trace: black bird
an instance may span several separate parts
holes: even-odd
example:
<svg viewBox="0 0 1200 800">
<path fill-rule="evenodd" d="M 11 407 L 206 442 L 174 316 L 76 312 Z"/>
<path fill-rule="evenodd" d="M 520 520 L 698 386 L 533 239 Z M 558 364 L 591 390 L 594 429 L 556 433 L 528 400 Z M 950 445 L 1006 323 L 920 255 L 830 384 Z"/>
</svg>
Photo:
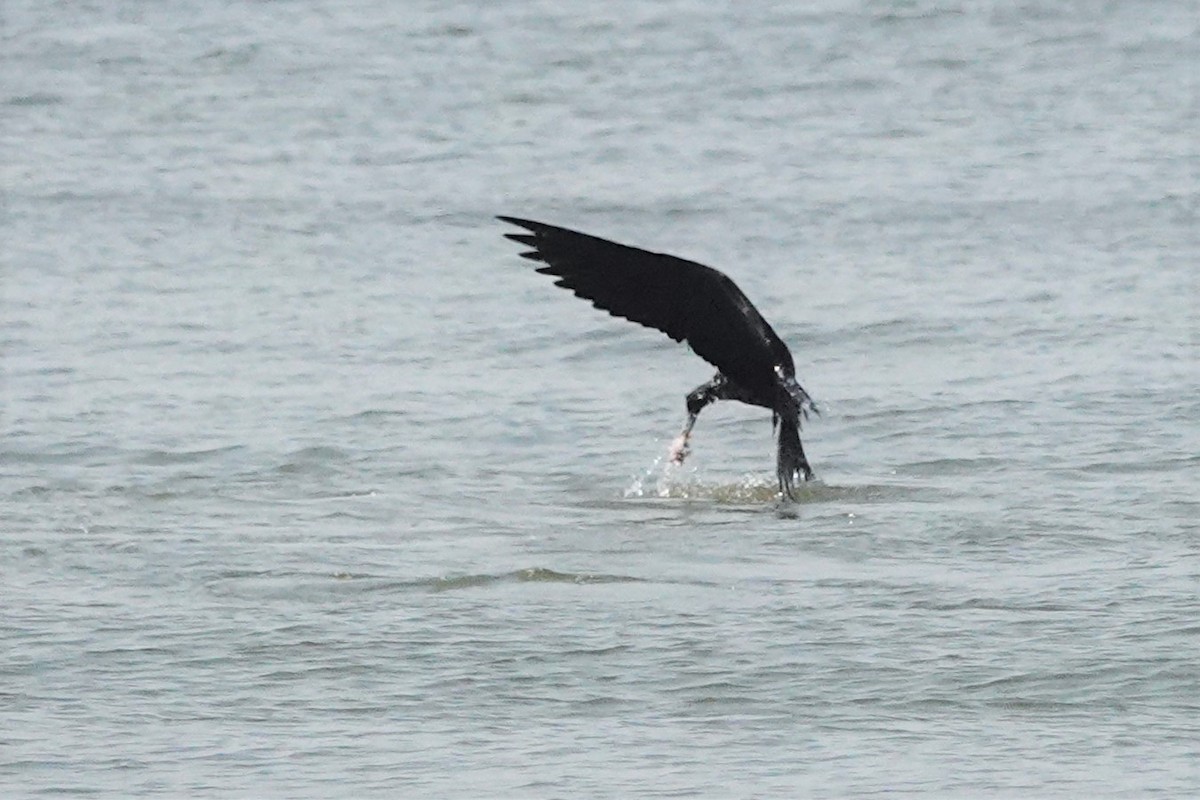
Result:
<svg viewBox="0 0 1200 800">
<path fill-rule="evenodd" d="M 526 229 L 530 233 L 509 233 L 505 237 L 533 249 L 520 254 L 525 258 L 547 264 L 536 271 L 558 277 L 557 284 L 608 313 L 662 331 L 676 341 L 686 341 L 694 352 L 718 369 L 714 378 L 686 395 L 687 421 L 670 452 L 677 464 L 687 455 L 690 434 L 700 410 L 716 400 L 734 400 L 771 409 L 778 433 L 777 474 L 781 493 L 792 499 L 796 479 L 810 480 L 815 476 L 804 454 L 800 438 L 800 417 L 818 411 L 807 392 L 797 382 L 790 350 L 733 281 L 720 271 L 689 260 L 627 246 L 565 228 L 502 215 L 498 219 Z"/>
</svg>

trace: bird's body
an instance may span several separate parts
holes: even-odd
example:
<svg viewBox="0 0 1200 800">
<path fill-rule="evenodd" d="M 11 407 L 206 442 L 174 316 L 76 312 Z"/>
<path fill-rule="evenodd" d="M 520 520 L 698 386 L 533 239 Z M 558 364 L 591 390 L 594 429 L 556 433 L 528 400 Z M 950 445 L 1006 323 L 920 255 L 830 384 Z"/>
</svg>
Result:
<svg viewBox="0 0 1200 800">
<path fill-rule="evenodd" d="M 699 411 L 713 401 L 729 399 L 771 409 L 778 432 L 777 472 L 781 492 L 791 497 L 796 479 L 809 480 L 813 477 L 799 438 L 800 417 L 816 409 L 807 393 L 796 381 L 792 353 L 740 289 L 722 272 L 692 261 L 648 251 L 544 223 L 504 216 L 498 218 L 530 231 L 505 236 L 532 249 L 520 255 L 546 264 L 536 271 L 558 277 L 555 283 L 609 313 L 661 331 L 676 341 L 686 341 L 692 350 L 719 370 L 714 378 L 687 395 L 688 422 L 672 446 L 672 457 L 680 462 L 687 453 L 687 442 Z"/>
</svg>

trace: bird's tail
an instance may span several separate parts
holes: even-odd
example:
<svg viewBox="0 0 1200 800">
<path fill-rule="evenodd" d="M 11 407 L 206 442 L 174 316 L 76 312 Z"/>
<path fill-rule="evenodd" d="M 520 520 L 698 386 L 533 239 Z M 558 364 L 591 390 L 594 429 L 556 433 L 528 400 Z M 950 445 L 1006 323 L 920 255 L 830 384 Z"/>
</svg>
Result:
<svg viewBox="0 0 1200 800">
<path fill-rule="evenodd" d="M 799 414 L 777 416 L 778 430 L 777 472 L 781 493 L 794 500 L 794 487 L 797 480 L 808 481 L 815 477 L 804 453 L 799 434 L 800 429 Z"/>
</svg>

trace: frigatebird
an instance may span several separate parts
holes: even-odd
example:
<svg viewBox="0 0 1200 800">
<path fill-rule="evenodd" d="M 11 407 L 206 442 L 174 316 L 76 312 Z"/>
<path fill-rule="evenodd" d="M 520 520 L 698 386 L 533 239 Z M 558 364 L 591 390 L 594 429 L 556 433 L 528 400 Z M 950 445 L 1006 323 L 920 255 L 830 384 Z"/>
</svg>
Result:
<svg viewBox="0 0 1200 800">
<path fill-rule="evenodd" d="M 778 436 L 777 475 L 781 494 L 793 499 L 796 479 L 810 480 L 815 476 L 805 456 L 799 435 L 801 416 L 819 412 L 808 393 L 797 383 L 791 351 L 731 278 L 714 268 L 667 254 L 652 252 L 550 224 L 501 215 L 497 218 L 529 231 L 504 236 L 532 249 L 519 255 L 546 264 L 535 271 L 557 277 L 555 283 L 610 314 L 661 331 L 677 342 L 685 341 L 695 353 L 717 368 L 716 376 L 686 395 L 687 422 L 671 448 L 672 460 L 680 464 L 689 452 L 688 441 L 700 410 L 718 400 L 733 400 L 770 409 Z"/>
</svg>

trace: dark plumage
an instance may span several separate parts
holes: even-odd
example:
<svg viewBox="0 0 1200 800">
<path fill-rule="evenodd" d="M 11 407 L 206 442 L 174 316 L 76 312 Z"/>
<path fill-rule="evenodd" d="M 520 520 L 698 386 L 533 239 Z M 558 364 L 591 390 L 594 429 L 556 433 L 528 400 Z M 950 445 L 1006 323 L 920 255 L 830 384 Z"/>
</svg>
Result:
<svg viewBox="0 0 1200 800">
<path fill-rule="evenodd" d="M 681 462 L 688 452 L 687 442 L 699 411 L 715 400 L 731 399 L 771 409 L 778 432 L 777 473 L 781 492 L 792 498 L 796 479 L 809 480 L 814 476 L 804 454 L 799 435 L 801 415 L 816 409 L 809 396 L 796 380 L 793 359 L 788 348 L 735 283 L 725 274 L 699 263 L 664 254 L 655 253 L 540 222 L 504 216 L 498 218 L 525 229 L 530 233 L 509 233 L 505 237 L 532 248 L 521 256 L 546 264 L 536 271 L 557 277 L 556 283 L 608 313 L 662 331 L 676 341 L 685 341 L 699 355 L 719 370 L 714 378 L 687 395 L 688 422 L 672 447 L 673 460 Z"/>
</svg>

